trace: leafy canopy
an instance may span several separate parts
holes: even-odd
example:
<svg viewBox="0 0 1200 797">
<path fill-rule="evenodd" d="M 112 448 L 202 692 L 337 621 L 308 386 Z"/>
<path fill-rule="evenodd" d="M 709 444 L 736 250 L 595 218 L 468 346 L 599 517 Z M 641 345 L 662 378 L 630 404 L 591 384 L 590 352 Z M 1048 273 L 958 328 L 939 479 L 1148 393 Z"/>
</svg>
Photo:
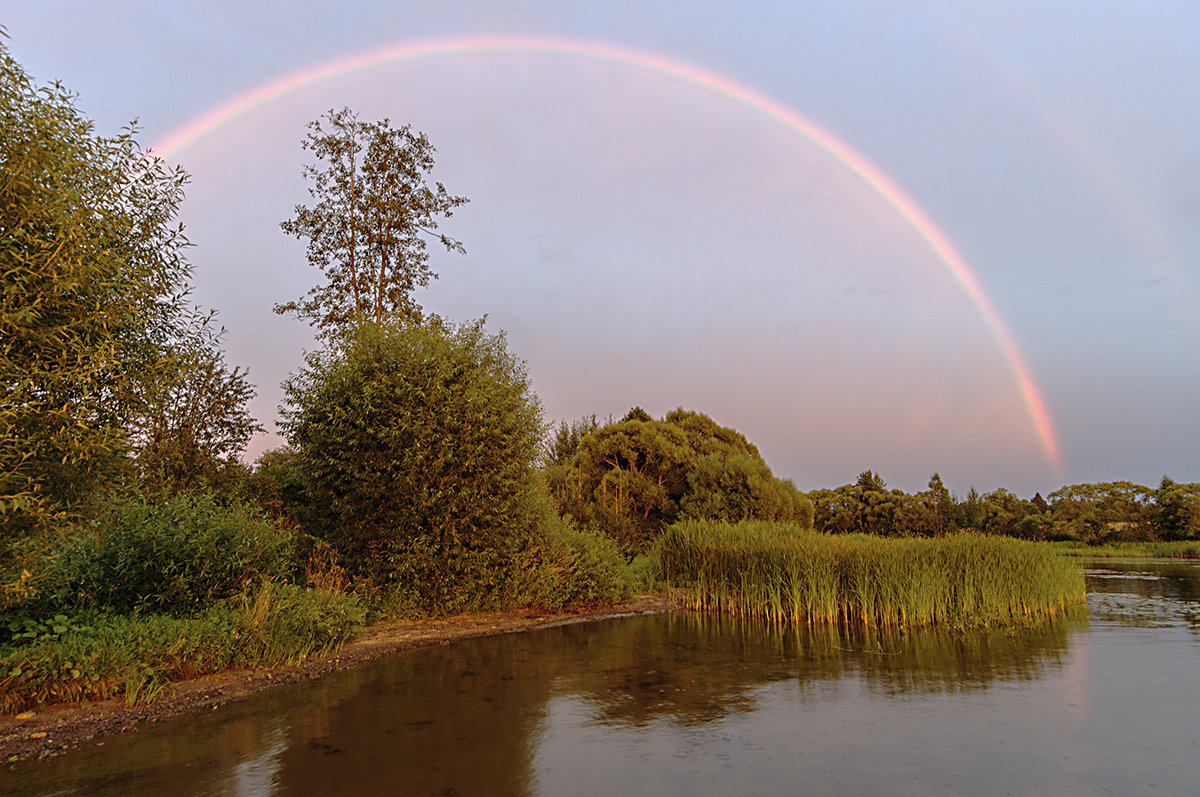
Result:
<svg viewBox="0 0 1200 797">
<path fill-rule="evenodd" d="M 455 326 L 435 318 L 425 324 L 363 325 L 351 337 L 308 356 L 307 366 L 285 383 L 284 431 L 309 484 L 311 503 L 329 514 L 313 521 L 315 529 L 336 545 L 359 575 L 408 585 L 426 605 L 450 603 L 467 590 L 485 593 L 501 590 L 505 571 L 536 521 L 529 497 L 543 431 L 540 404 L 531 389 L 523 363 L 508 352 L 503 336 L 487 334 L 482 321 Z"/>
<path fill-rule="evenodd" d="M 144 492 L 168 495 L 180 492 L 207 489 L 226 494 L 243 473 L 238 457 L 255 433 L 263 430 L 245 408 L 256 393 L 244 368 L 227 366 L 220 344 L 225 329 L 216 329 L 213 312 L 205 316 L 196 316 L 184 335 L 165 347 L 163 355 L 169 367 L 162 380 L 147 391 L 147 406 L 133 431 L 138 450 L 136 463 Z"/>
<path fill-rule="evenodd" d="M 307 241 L 307 262 L 323 272 L 326 282 L 311 289 L 303 298 L 274 306 L 277 313 L 296 313 L 327 334 L 338 334 L 369 319 L 377 326 L 394 319 L 421 320 L 421 310 L 411 293 L 437 276 L 430 270 L 426 238 L 435 237 L 447 250 L 465 252 L 460 242 L 437 232 L 440 221 L 469 200 L 449 194 L 441 183 L 430 185 L 427 178 L 434 166 L 434 148 L 424 133 L 412 131 L 408 125 L 392 129 L 389 119 L 364 123 L 347 107 L 311 122 L 302 146 L 313 153 L 322 164 L 304 166 L 304 175 L 313 182 L 309 190 L 315 204 L 295 206 L 295 217 L 280 223 L 284 232 Z"/>
<path fill-rule="evenodd" d="M 74 106 L 74 96 L 58 84 L 38 87 L 0 44 L 0 271 L 3 275 L 0 303 L 0 504 L 7 539 L 81 509 L 97 486 L 117 477 L 127 462 L 128 428 L 144 407 L 146 390 L 170 367 L 159 354 L 180 325 L 189 269 L 181 253 L 187 243 L 175 218 L 187 175 L 143 154 L 130 128 L 113 137 L 100 136 Z"/>
<path fill-rule="evenodd" d="M 545 466 L 547 481 L 562 513 L 581 525 L 597 528 L 617 541 L 630 556 L 644 550 L 664 526 L 684 518 L 736 521 L 751 519 L 792 521 L 808 527 L 812 522 L 812 506 L 790 481 L 776 479 L 754 445 L 734 429 L 723 427 L 702 413 L 677 409 L 658 421 L 636 406 L 621 421 L 598 427 L 594 417 L 574 424 L 560 426 L 551 442 Z"/>
</svg>

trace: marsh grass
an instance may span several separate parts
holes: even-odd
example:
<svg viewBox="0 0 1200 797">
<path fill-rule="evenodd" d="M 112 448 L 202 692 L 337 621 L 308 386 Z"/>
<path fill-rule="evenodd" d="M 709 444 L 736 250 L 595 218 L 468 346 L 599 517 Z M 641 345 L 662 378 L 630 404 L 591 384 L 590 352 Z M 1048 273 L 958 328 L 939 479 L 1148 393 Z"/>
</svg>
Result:
<svg viewBox="0 0 1200 797">
<path fill-rule="evenodd" d="M 1184 541 L 1152 542 L 1124 542 L 1106 543 L 1102 545 L 1089 545 L 1078 542 L 1057 542 L 1051 543 L 1056 551 L 1067 556 L 1103 558 L 1120 558 L 1124 557 L 1147 558 L 1174 558 L 1195 559 L 1200 558 L 1200 540 L 1186 540 Z"/>
<path fill-rule="evenodd" d="M 971 533 L 932 539 L 889 539 L 859 535 L 835 536 L 803 531 L 794 525 L 756 522 L 735 525 L 687 520 L 669 527 L 659 539 L 657 551 L 663 580 L 676 601 L 688 607 L 743 617 L 760 617 L 772 621 L 876 627 L 927 626 L 976 626 L 1022 622 L 1053 615 L 1085 598 L 1083 571 L 1046 545 Z"/>
</svg>

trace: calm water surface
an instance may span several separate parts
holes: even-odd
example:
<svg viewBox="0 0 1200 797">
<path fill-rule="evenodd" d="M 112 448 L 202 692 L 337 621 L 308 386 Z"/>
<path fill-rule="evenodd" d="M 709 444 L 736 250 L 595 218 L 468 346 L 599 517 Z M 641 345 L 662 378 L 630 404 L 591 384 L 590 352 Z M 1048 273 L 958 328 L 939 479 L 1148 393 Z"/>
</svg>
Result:
<svg viewBox="0 0 1200 797">
<path fill-rule="evenodd" d="M 162 723 L 61 758 L 0 770 L 0 794 L 539 794 L 550 795 L 863 794 L 1076 795 L 1193 794 L 1200 790 L 1200 566 L 1146 561 L 1089 564 L 1089 611 L 1036 629 L 997 633 L 918 632 L 884 635 L 785 630 L 686 615 L 638 617 L 458 643 L 404 654 L 316 681 L 282 687 L 250 701 Z"/>
</svg>

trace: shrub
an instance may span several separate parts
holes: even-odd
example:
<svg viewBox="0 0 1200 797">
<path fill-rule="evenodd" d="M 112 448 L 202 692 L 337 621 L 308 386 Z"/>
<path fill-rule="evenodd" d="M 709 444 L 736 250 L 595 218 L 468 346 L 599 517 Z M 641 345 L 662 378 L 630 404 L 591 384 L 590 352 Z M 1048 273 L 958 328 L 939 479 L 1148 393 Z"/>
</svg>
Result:
<svg viewBox="0 0 1200 797">
<path fill-rule="evenodd" d="M 467 607 L 493 605 L 503 599 L 509 572 L 527 543 L 537 518 L 529 502 L 530 483 L 543 431 L 540 406 L 529 385 L 523 363 L 507 352 L 503 336 L 485 334 L 483 321 L 457 326 L 434 319 L 422 325 L 363 326 L 354 336 L 309 357 L 307 367 L 286 382 L 285 430 L 308 485 L 312 507 L 311 529 L 336 546 L 349 572 L 388 593 L 398 587 L 419 604 L 439 613 Z"/>
<path fill-rule="evenodd" d="M 232 667 L 271 666 L 298 660 L 308 655 L 320 655 L 339 647 L 362 627 L 364 612 L 355 596 L 264 581 L 225 601 L 209 607 L 194 617 L 182 618 L 159 614 L 124 615 L 92 610 L 57 615 L 44 621 L 10 615 L 0 629 L 9 633 L 0 638 L 0 712 L 17 711 L 39 703 L 110 698 L 123 695 L 128 704 L 148 702 L 162 692 L 172 680 L 194 677 Z"/>
<path fill-rule="evenodd" d="M 182 615 L 191 614 L 232 595 L 260 577 L 284 577 L 292 567 L 294 537 L 240 506 L 220 506 L 209 496 L 180 495 L 155 504 L 140 499 L 117 507 L 90 529 L 75 538 L 48 560 L 39 602 L 42 608 L 88 607 Z"/>
<path fill-rule="evenodd" d="M 646 552 L 662 529 L 679 519 L 709 519 L 735 522 L 752 519 L 812 524 L 813 504 L 789 481 L 776 478 L 754 445 L 734 429 L 723 427 L 702 413 L 677 409 L 654 421 L 645 411 L 635 407 L 619 422 L 598 426 L 593 418 L 559 429 L 550 447 L 545 472 L 560 512 L 573 518 L 578 525 L 594 528 L 617 541 L 629 559 Z"/>
<path fill-rule="evenodd" d="M 579 530 L 569 519 L 556 515 L 547 493 L 546 512 L 538 528 L 538 543 L 531 548 L 530 560 L 526 569 L 527 581 L 516 590 L 527 601 L 548 609 L 557 609 L 568 605 L 619 601 L 630 595 L 637 579 L 627 564 L 619 546 L 611 538 L 586 530 Z"/>
</svg>

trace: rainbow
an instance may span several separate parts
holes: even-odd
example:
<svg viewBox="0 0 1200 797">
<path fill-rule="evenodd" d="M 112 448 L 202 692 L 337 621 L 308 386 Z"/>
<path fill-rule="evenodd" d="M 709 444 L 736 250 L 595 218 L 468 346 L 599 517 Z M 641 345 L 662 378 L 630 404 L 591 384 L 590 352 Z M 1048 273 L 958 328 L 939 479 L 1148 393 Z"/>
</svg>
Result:
<svg viewBox="0 0 1200 797">
<path fill-rule="evenodd" d="M 847 144 L 788 107 L 725 76 L 662 56 L 613 45 L 560 38 L 516 35 L 490 35 L 440 39 L 394 45 L 300 70 L 239 95 L 173 131 L 150 149 L 161 158 L 173 158 L 206 134 L 301 89 L 387 64 L 416 59 L 492 53 L 532 53 L 594 60 L 626 66 L 681 81 L 736 103 L 798 135 L 830 155 L 889 205 L 936 255 L 971 300 L 995 340 L 1014 377 L 1041 446 L 1056 475 L 1062 472 L 1059 448 L 1050 417 L 1030 369 L 1003 320 L 965 260 L 919 206 L 886 175 Z"/>
</svg>

